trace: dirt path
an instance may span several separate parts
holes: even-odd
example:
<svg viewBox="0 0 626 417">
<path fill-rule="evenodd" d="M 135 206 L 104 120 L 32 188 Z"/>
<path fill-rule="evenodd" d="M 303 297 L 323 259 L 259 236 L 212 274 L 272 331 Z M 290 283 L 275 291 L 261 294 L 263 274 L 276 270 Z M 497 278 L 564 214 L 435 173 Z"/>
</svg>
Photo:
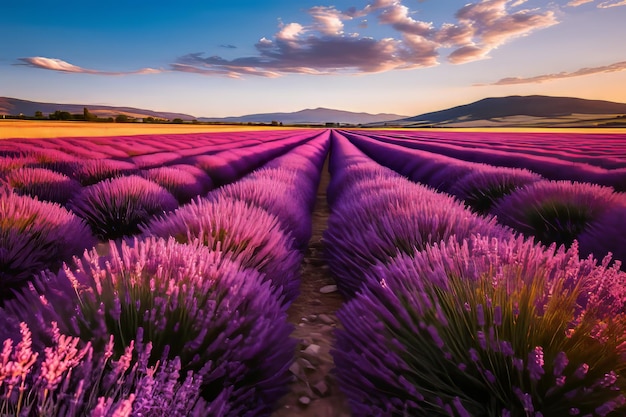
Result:
<svg viewBox="0 0 626 417">
<path fill-rule="evenodd" d="M 296 326 L 292 336 L 300 341 L 295 361 L 291 368 L 294 380 L 291 385 L 291 391 L 280 402 L 272 417 L 351 417 L 350 409 L 344 396 L 339 389 L 331 371 L 334 366 L 330 351 L 334 338 L 333 332 L 338 323 L 335 313 L 344 301 L 338 292 L 323 293 L 319 290 L 335 284 L 323 257 L 322 234 L 326 227 L 329 213 L 326 197 L 326 191 L 330 177 L 326 161 L 318 190 L 315 210 L 313 214 L 313 234 L 308 247 L 303 265 L 300 295 L 288 309 L 290 322 Z"/>
</svg>

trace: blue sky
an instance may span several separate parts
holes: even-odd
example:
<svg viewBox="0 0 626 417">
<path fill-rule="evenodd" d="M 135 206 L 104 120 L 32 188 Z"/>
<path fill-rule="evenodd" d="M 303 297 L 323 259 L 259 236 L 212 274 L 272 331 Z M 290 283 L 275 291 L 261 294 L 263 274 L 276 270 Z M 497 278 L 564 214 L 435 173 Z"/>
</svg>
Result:
<svg viewBox="0 0 626 417">
<path fill-rule="evenodd" d="M 186 113 L 196 116 L 229 116 L 320 107 L 375 113 L 384 112 L 413 115 L 476 101 L 485 97 L 534 94 L 569 96 L 626 102 L 626 0 L 486 0 L 469 2 L 452 0 L 326 0 L 234 1 L 109 1 L 105 3 L 33 0 L 3 3 L 0 24 L 0 95 L 37 101 L 128 106 Z"/>
</svg>

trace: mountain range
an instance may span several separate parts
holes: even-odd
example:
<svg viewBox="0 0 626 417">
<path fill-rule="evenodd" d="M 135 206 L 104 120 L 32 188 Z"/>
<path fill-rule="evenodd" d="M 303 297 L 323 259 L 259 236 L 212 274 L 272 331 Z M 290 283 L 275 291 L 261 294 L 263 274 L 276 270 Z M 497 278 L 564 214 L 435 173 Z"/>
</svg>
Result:
<svg viewBox="0 0 626 417">
<path fill-rule="evenodd" d="M 74 114 L 83 114 L 83 110 L 86 106 L 90 113 L 102 118 L 113 117 L 122 114 L 136 118 L 152 117 L 156 118 L 172 120 L 178 118 L 185 120 L 195 120 L 194 116 L 186 114 L 169 112 L 164 112 L 128 107 L 104 106 L 105 105 L 67 104 L 38 102 L 6 97 L 0 97 L 0 115 L 17 115 L 34 116 L 35 112 L 40 111 L 46 116 L 57 111 L 65 111 Z"/>
<path fill-rule="evenodd" d="M 307 109 L 289 113 L 266 113 L 246 115 L 237 117 L 215 118 L 200 118 L 197 120 L 206 122 L 241 123 L 270 123 L 273 121 L 280 122 L 284 124 L 317 124 L 324 123 L 363 124 L 381 122 L 398 119 L 407 117 L 402 115 L 383 113 L 376 114 L 364 113 L 358 113 L 340 110 L 321 108 Z"/>
<path fill-rule="evenodd" d="M 178 118 L 182 120 L 219 123 L 281 123 L 285 125 L 334 123 L 339 124 L 361 125 L 367 127 L 399 126 L 408 127 L 578 127 L 609 126 L 626 127 L 626 103 L 565 97 L 558 97 L 534 95 L 524 96 L 493 97 L 446 109 L 410 117 L 395 114 L 383 113 L 376 114 L 360 113 L 325 108 L 307 109 L 289 113 L 265 113 L 223 118 L 196 117 L 188 114 L 148 110 L 129 107 L 122 107 L 76 104 L 41 103 L 13 98 L 0 97 L 0 114 L 33 116 L 39 110 L 45 116 L 58 110 L 82 114 L 84 107 L 99 117 L 110 117 L 122 114 L 137 118 L 153 117 L 172 120 Z"/>
<path fill-rule="evenodd" d="M 591 100 L 576 98 L 532 95 L 530 96 L 514 96 L 486 98 L 469 104 L 462 105 L 439 111 L 432 112 L 393 121 L 387 121 L 386 125 L 411 126 L 417 127 L 421 125 L 453 127 L 516 127 L 521 126 L 542 127 L 569 127 L 594 126 L 606 124 L 626 125 L 626 104 L 599 100 Z"/>
</svg>

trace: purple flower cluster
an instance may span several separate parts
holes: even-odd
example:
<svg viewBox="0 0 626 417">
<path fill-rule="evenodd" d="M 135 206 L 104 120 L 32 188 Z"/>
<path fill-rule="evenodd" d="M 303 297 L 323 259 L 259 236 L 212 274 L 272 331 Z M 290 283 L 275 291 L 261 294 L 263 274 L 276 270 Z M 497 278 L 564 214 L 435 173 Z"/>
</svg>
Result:
<svg viewBox="0 0 626 417">
<path fill-rule="evenodd" d="M 6 189 L 0 188 L 0 295 L 0 301 L 11 296 L 10 289 L 18 288 L 25 284 L 32 276 L 42 270 L 49 268 L 53 270 L 60 267 L 62 263 L 94 244 L 95 240 L 88 227 L 81 219 L 57 204 L 40 201 L 27 196 L 20 196 Z"/>
<path fill-rule="evenodd" d="M 332 211 L 324 237 L 329 265 L 337 279 L 337 285 L 344 295 L 350 296 L 357 292 L 363 281 L 363 276 L 373 265 L 402 253 L 410 254 L 427 246 L 453 236 L 460 240 L 475 234 L 503 237 L 511 234 L 508 230 L 497 225 L 494 218 L 486 218 L 475 215 L 452 197 L 411 182 L 388 169 L 383 168 L 362 154 L 360 163 L 349 165 L 340 173 L 335 170 L 331 186 L 333 192 L 340 191 L 333 199 Z M 334 135 L 333 150 L 353 146 L 342 136 Z M 340 153 L 334 153 L 333 158 L 341 157 Z"/>
<path fill-rule="evenodd" d="M 151 350 L 150 343 L 138 346 L 132 341 L 122 354 L 116 357 L 110 347 L 114 340 L 112 336 L 104 354 L 95 355 L 91 343 L 62 334 L 53 322 L 54 336 L 52 342 L 41 352 L 33 352 L 30 329 L 23 321 L 19 326 L 20 337 L 15 340 L 8 338 L 4 340 L 0 361 L 0 409 L 4 415 L 37 416 L 129 416 L 143 415 L 150 416 L 171 415 L 175 417 L 217 415 L 211 411 L 225 403 L 209 404 L 199 397 L 198 385 L 201 379 L 190 370 L 182 379 L 180 360 L 163 358 L 153 366 L 147 366 Z M 131 369 L 133 355 L 138 357 Z"/>
<path fill-rule="evenodd" d="M 141 228 L 144 234 L 166 238 L 171 236 L 180 242 L 190 242 L 197 239 L 209 248 L 224 252 L 229 258 L 237 260 L 244 267 L 259 270 L 265 274 L 265 279 L 282 289 L 287 301 L 291 301 L 297 295 L 299 284 L 299 268 L 302 257 L 295 247 L 293 238 L 282 230 L 280 220 L 265 210 L 242 201 L 224 197 L 216 200 L 204 199 L 197 199 L 169 214 L 154 219 Z"/>
<path fill-rule="evenodd" d="M 466 163 L 477 163 L 505 167 L 528 169 L 550 180 L 565 180 L 583 182 L 590 182 L 612 187 L 619 191 L 626 191 L 626 160 L 619 155 L 624 155 L 624 140 L 620 135 L 578 134 L 532 134 L 491 132 L 441 132 L 392 134 L 388 132 L 370 132 L 366 135 L 354 132 L 344 132 L 351 139 L 371 157 L 388 166 L 396 167 L 405 175 L 412 177 L 411 173 L 401 171 L 408 166 L 400 167 L 391 155 L 397 153 L 404 154 L 405 159 L 409 154 L 413 165 L 420 164 L 423 177 L 429 177 L 428 171 L 438 167 L 447 169 L 452 175 Z M 445 186 L 454 182 L 441 176 L 441 185 Z M 376 151 L 377 147 L 385 149 L 384 155 Z M 429 180 L 428 185 L 440 187 Z M 601 140 L 602 146 L 596 146 Z"/>
<path fill-rule="evenodd" d="M 614 192 L 612 188 L 586 183 L 574 183 L 567 181 L 540 181 L 521 189 L 517 190 L 500 200 L 492 209 L 492 213 L 497 215 L 499 221 L 529 236 L 534 236 L 540 241 L 547 245 L 553 243 L 569 245 L 596 221 L 601 221 L 607 211 L 615 210 L 626 217 L 626 195 Z M 585 251 L 594 252 L 596 256 L 601 257 L 607 253 L 600 253 L 589 246 Z M 606 238 L 616 234 L 609 232 Z"/>
<path fill-rule="evenodd" d="M 474 211 L 480 214 L 488 214 L 496 203 L 505 196 L 519 189 L 534 183 L 542 179 L 539 175 L 524 169 L 485 166 L 485 167 L 469 174 L 460 179 L 455 185 L 451 187 L 450 193 L 463 201 Z"/>
<path fill-rule="evenodd" d="M 46 169 L 40 168 L 20 168 L 7 173 L 3 180 L 6 184 L 18 194 L 23 195 L 28 195 L 43 200 L 57 203 L 64 205 L 80 190 L 81 184 L 77 181 L 70 178 L 63 174 Z"/>
<path fill-rule="evenodd" d="M 75 260 L 75 266 L 64 268 L 57 274 L 48 273 L 5 306 L 3 316 L 23 320 L 33 330 L 37 341 L 32 343 L 40 351 L 48 351 L 59 333 L 71 335 L 77 341 L 88 341 L 89 355 L 104 363 L 113 354 L 121 356 L 109 374 L 94 378 L 103 372 L 82 372 L 82 366 L 68 364 L 79 387 L 99 383 L 103 398 L 96 407 L 111 407 L 117 401 L 108 393 L 112 387 L 121 385 L 127 405 L 136 416 L 141 410 L 157 416 L 171 408 L 176 415 L 187 415 L 200 393 L 212 411 L 201 415 L 265 415 L 285 391 L 289 376 L 287 369 L 293 359 L 295 340 L 288 338 L 293 328 L 286 321 L 286 314 L 274 289 L 258 271 L 247 268 L 196 242 L 185 244 L 153 237 L 117 245 L 111 241 L 109 255 L 102 257 L 94 250 Z M 189 396 L 192 401 L 163 401 L 160 391 L 174 399 L 176 395 Z M 42 366 L 42 371 L 58 372 L 59 368 Z M 154 374 L 161 367 L 166 373 Z M 136 375 L 138 368 L 146 375 Z M 63 379 L 59 374 L 59 385 Z"/>
<path fill-rule="evenodd" d="M 70 209 L 89 224 L 95 234 L 102 240 L 119 238 L 139 233 L 139 225 L 148 222 L 153 216 L 174 210 L 178 206 L 178 202 L 166 189 L 155 183 L 138 176 L 128 176 L 102 181 L 91 186 L 85 187 L 67 204 Z"/>
<path fill-rule="evenodd" d="M 626 274 L 590 259 L 581 260 L 575 246 L 568 250 L 543 247 L 521 237 L 506 239 L 472 237 L 461 242 L 455 239 L 429 246 L 410 255 L 402 254 L 371 269 L 365 279 L 381 284 L 366 286 L 337 313 L 344 327 L 338 333 L 334 354 L 338 379 L 349 398 L 355 415 L 441 415 L 501 415 L 564 416 L 568 415 L 617 416 L 626 412 L 626 383 L 623 379 L 626 368 L 626 322 L 623 317 Z M 596 297 L 596 293 L 621 280 L 621 288 L 612 298 Z"/>
<path fill-rule="evenodd" d="M 143 171 L 142 174 L 145 178 L 158 184 L 167 190 L 177 199 L 178 203 L 183 204 L 187 203 L 197 196 L 204 194 L 210 189 L 205 182 L 203 182 L 191 172 L 174 167 L 159 167 Z"/>
</svg>

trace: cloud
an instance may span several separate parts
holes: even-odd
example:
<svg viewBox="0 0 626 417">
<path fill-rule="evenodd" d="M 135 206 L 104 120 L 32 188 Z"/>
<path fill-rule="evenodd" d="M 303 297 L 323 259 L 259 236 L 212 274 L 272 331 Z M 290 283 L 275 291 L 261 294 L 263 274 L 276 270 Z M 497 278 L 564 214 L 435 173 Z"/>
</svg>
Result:
<svg viewBox="0 0 626 417">
<path fill-rule="evenodd" d="M 180 64 L 185 66 L 182 70 L 189 72 L 196 72 L 209 75 L 214 74 L 275 76 L 286 73 L 317 74 L 343 73 L 348 72 L 369 73 L 382 72 L 401 67 L 418 67 L 422 65 L 433 65 L 432 61 L 419 57 L 410 57 L 410 50 L 403 50 L 402 43 L 390 38 L 378 40 L 362 37 L 321 37 L 311 36 L 300 39 L 291 31 L 276 36 L 274 41 L 263 38 L 256 46 L 259 55 L 228 60 L 215 56 L 204 57 L 200 54 L 190 54 L 180 57 L 172 69 L 181 70 Z"/>
<path fill-rule="evenodd" d="M 246 76 L 276 77 L 287 74 L 312 74 L 317 75 L 342 73 L 359 74 L 438 66 L 441 52 L 445 50 L 449 63 L 460 64 L 486 58 L 492 50 L 515 38 L 558 23 L 553 12 L 520 8 L 527 0 L 482 0 L 465 5 L 457 11 L 452 22 L 446 22 L 437 27 L 433 22 L 425 21 L 400 0 L 371 0 L 364 7 L 339 10 L 333 6 L 318 6 L 307 9 L 308 22 L 280 22 L 277 31 L 273 36 L 261 38 L 254 46 L 256 50 L 253 54 L 232 59 L 201 53 L 187 53 L 174 61 L 167 70 L 238 78 Z M 24 58 L 25 65 L 66 72 L 115 75 L 162 72 L 148 68 L 137 71 L 114 73 L 81 68 L 60 60 L 45 58 Z M 395 35 L 378 39 L 347 31 L 346 22 L 353 21 L 352 27 L 368 29 L 368 19 L 393 29 Z M 222 44 L 221 48 L 235 49 L 234 45 Z"/>
<path fill-rule="evenodd" d="M 501 79 L 499 81 L 489 84 L 479 84 L 480 86 L 489 85 L 508 85 L 519 84 L 540 83 L 548 81 L 596 74 L 626 71 L 626 61 L 619 62 L 604 66 L 587 68 L 582 68 L 572 72 L 562 72 L 554 74 L 547 74 L 524 78 L 520 77 L 509 77 Z"/>
<path fill-rule="evenodd" d="M 69 63 L 60 59 L 41 57 L 28 57 L 19 59 L 22 63 L 17 65 L 22 65 L 42 69 L 71 73 L 79 73 L 101 75 L 115 75 L 113 76 L 140 74 L 154 74 L 163 72 L 165 70 L 149 68 L 144 68 L 139 70 L 133 71 L 114 72 L 89 69 L 83 68 Z"/>
<path fill-rule="evenodd" d="M 573 7 L 577 7 L 587 3 L 593 2 L 595 0 L 573 0 L 569 2 L 568 1 L 567 6 Z"/>
<path fill-rule="evenodd" d="M 606 1 L 602 3 L 601 3 L 596 7 L 601 8 L 608 8 L 622 6 L 626 6 L 626 0 L 621 0 L 621 1 L 614 2 L 616 1 Z"/>
<path fill-rule="evenodd" d="M 315 21 L 313 28 L 324 35 L 339 35 L 343 34 L 344 25 L 343 20 L 349 20 L 353 18 L 348 15 L 344 14 L 333 7 L 317 6 L 309 9 L 309 13 Z"/>
<path fill-rule="evenodd" d="M 609 8 L 622 6 L 626 6 L 626 0 L 608 0 L 610 1 L 605 1 L 601 3 L 596 6 L 598 8 Z M 594 0 L 573 0 L 569 2 L 568 1 L 567 6 L 573 7 L 577 7 L 589 3 L 596 1 Z"/>
<path fill-rule="evenodd" d="M 524 9 L 515 11 L 509 10 L 525 2 L 516 1 L 512 3 L 508 0 L 483 0 L 483 1 L 466 5 L 459 10 L 455 15 L 458 21 L 459 30 L 466 34 L 468 41 L 449 55 L 450 62 L 458 64 L 484 58 L 489 52 L 515 38 L 527 35 L 536 30 L 546 28 L 558 23 L 553 11 L 540 12 L 536 10 Z"/>
</svg>

